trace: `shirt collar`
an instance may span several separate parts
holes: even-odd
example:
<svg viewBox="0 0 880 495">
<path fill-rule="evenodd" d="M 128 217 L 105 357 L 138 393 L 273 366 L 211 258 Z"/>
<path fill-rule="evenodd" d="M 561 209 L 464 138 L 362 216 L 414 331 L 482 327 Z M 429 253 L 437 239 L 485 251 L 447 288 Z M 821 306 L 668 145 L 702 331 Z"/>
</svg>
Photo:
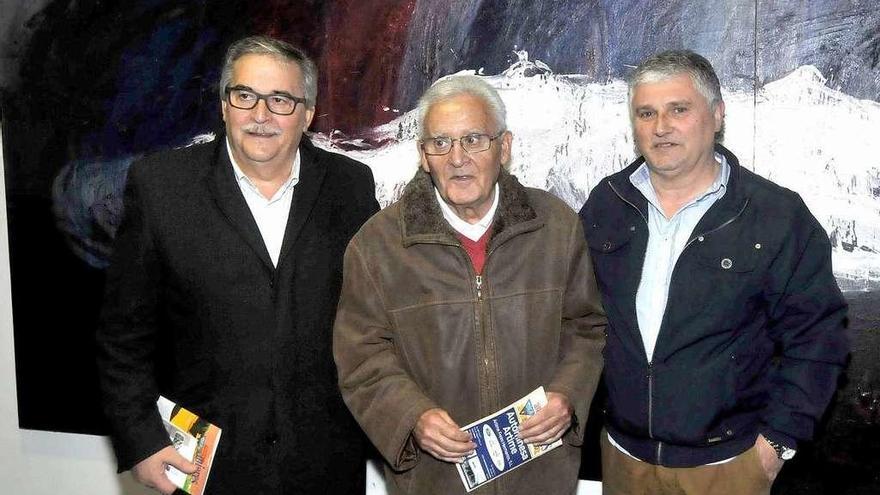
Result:
<svg viewBox="0 0 880 495">
<path fill-rule="evenodd" d="M 689 205 L 700 201 L 706 197 L 727 188 L 731 169 L 726 158 L 723 154 L 717 152 L 713 154 L 716 161 L 720 166 L 720 173 L 717 174 L 713 182 L 703 193 L 699 195 L 682 207 L 679 211 Z M 646 162 L 643 162 L 629 177 L 631 183 L 645 196 L 647 200 L 661 211 L 656 193 L 650 180 L 650 170 Z"/>
<path fill-rule="evenodd" d="M 299 150 L 297 147 L 294 157 L 290 175 L 285 181 L 273 197 L 268 200 L 272 201 L 282 196 L 289 189 L 297 184 L 299 180 L 301 159 Z M 237 182 L 241 185 L 244 184 L 258 194 L 262 196 L 256 186 L 246 174 L 242 171 L 233 155 L 227 136 L 226 143 L 227 153 L 233 168 Z"/>
<path fill-rule="evenodd" d="M 494 197 L 492 205 L 486 214 L 478 222 L 471 224 L 460 218 L 448 204 L 443 199 L 436 187 L 434 187 L 435 196 L 440 206 L 444 218 L 455 231 L 473 241 L 478 241 L 486 232 L 493 222 L 494 218 L 499 202 L 500 192 L 500 188 L 497 181 L 494 187 Z"/>
</svg>

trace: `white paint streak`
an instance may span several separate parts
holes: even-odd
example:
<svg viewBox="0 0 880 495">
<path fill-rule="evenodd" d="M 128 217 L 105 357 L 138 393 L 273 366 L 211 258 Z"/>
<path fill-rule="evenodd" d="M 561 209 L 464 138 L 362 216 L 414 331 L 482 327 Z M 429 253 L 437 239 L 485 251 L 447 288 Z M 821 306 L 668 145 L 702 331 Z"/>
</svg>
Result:
<svg viewBox="0 0 880 495">
<path fill-rule="evenodd" d="M 825 80 L 813 66 L 802 67 L 784 78 L 766 85 L 755 98 L 751 92 L 724 92 L 727 113 L 725 144 L 739 156 L 742 165 L 800 194 L 827 232 L 835 232 L 839 243 L 833 252 L 834 271 L 844 289 L 880 289 L 880 161 L 870 140 L 880 135 L 880 102 L 860 100 L 825 86 Z M 554 75 L 544 63 L 528 61 L 525 52 L 518 52 L 521 58 L 502 74 L 484 78 L 500 92 L 508 110 L 508 126 L 514 135 L 512 170 L 524 184 L 552 191 L 578 210 L 593 186 L 605 176 L 625 167 L 635 156 L 629 123 L 626 83 L 617 80 L 605 85 L 587 83 L 582 75 Z M 374 130 L 391 143 L 374 150 L 345 152 L 349 156 L 369 164 L 375 174 L 379 201 L 384 207 L 397 198 L 418 164 L 416 112 L 410 111 Z M 314 141 L 320 146 L 335 151 L 327 138 L 317 134 Z M 844 250 L 841 240 L 854 244 L 852 251 Z"/>
</svg>

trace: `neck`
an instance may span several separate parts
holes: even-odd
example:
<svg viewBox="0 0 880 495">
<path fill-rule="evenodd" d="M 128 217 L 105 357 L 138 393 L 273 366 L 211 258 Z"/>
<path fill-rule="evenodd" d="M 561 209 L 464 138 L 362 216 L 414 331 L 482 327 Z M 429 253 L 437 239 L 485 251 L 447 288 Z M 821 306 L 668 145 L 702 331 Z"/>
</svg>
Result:
<svg viewBox="0 0 880 495">
<path fill-rule="evenodd" d="M 485 215 L 488 209 L 481 212 L 475 209 L 471 208 L 461 208 L 451 205 L 453 210 L 460 219 L 470 224 L 475 224 L 479 222 Z"/>
<path fill-rule="evenodd" d="M 684 205 L 706 190 L 715 180 L 720 170 L 713 154 L 706 160 L 688 172 L 681 174 L 669 175 L 649 169 L 651 182 L 661 206 L 667 218 L 671 218 Z"/>
<path fill-rule="evenodd" d="M 278 162 L 254 163 L 236 156 L 235 157 L 236 162 L 241 170 L 251 181 L 263 196 L 267 199 L 273 197 L 290 176 L 292 172 L 294 157 L 290 157 L 282 161 Z"/>
<path fill-rule="evenodd" d="M 447 203 L 458 218 L 472 225 L 478 223 L 489 211 L 494 203 L 496 191 L 495 192 L 496 186 L 493 186 L 492 193 L 488 200 L 476 207 L 468 206 L 458 206 Z"/>
</svg>

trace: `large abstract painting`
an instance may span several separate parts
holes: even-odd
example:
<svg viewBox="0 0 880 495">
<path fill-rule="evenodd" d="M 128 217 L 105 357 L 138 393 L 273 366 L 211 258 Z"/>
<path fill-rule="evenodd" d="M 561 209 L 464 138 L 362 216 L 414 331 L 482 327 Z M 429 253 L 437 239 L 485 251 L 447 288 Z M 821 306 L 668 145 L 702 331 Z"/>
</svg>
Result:
<svg viewBox="0 0 880 495">
<path fill-rule="evenodd" d="M 120 215 L 120 202 L 128 165 L 144 153 L 213 138 L 221 125 L 216 84 L 223 52 L 230 42 L 247 34 L 269 34 L 299 44 L 315 57 L 322 72 L 313 139 L 320 146 L 348 154 L 372 166 L 381 204 L 393 202 L 417 164 L 415 100 L 434 79 L 463 71 L 480 75 L 498 88 L 509 109 L 509 126 L 515 136 L 512 169 L 526 184 L 548 189 L 577 209 L 600 178 L 623 167 L 634 157 L 623 77 L 645 56 L 666 48 L 692 48 L 712 61 L 721 77 L 727 109 L 725 142 L 749 168 L 799 193 L 831 236 L 835 274 L 851 305 L 850 329 L 854 345 L 850 367 L 816 442 L 803 448 L 774 488 L 777 493 L 873 493 L 880 489 L 880 177 L 880 161 L 872 143 L 880 133 L 880 10 L 869 0 L 727 0 L 716 2 L 673 0 L 269 0 L 263 2 L 142 0 L 138 1 L 0 0 L 0 81 L 11 260 L 19 414 L 22 428 L 101 433 L 92 344 L 110 246 Z M 598 476 L 595 449 L 585 449 L 583 476 Z"/>
</svg>

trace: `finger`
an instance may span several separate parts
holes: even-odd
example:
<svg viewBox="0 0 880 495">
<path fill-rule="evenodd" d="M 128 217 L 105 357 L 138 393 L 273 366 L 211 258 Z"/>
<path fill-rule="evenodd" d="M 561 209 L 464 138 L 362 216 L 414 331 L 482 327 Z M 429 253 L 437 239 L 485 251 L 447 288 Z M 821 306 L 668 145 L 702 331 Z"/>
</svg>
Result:
<svg viewBox="0 0 880 495">
<path fill-rule="evenodd" d="M 175 491 L 177 487 L 170 481 L 164 471 L 163 471 L 148 481 L 147 485 L 151 486 L 157 490 L 165 495 L 171 495 Z"/>
<path fill-rule="evenodd" d="M 520 437 L 524 439 L 529 437 L 538 435 L 551 428 L 559 422 L 559 418 L 553 417 L 548 415 L 540 416 L 537 413 L 536 415 L 523 422 L 520 426 Z"/>
<path fill-rule="evenodd" d="M 451 419 L 445 411 L 443 411 L 441 417 L 442 421 L 435 425 L 438 439 L 443 438 L 462 443 L 471 443 L 472 437 L 468 432 L 462 431 L 456 422 Z"/>
<path fill-rule="evenodd" d="M 197 469 L 197 465 L 180 455 L 179 453 L 175 452 L 174 455 L 168 456 L 170 457 L 164 460 L 168 464 L 187 474 L 192 474 Z"/>
<path fill-rule="evenodd" d="M 435 440 L 435 447 L 441 454 L 451 456 L 460 456 L 469 454 L 476 448 L 476 444 L 471 440 L 469 435 L 466 436 L 466 440 L 463 441 L 439 435 Z"/>
<path fill-rule="evenodd" d="M 436 449 L 432 449 L 429 453 L 436 458 L 448 462 L 458 463 L 464 460 L 467 456 L 471 454 L 470 452 L 466 453 L 451 452 L 441 448 Z"/>
<path fill-rule="evenodd" d="M 564 432 L 570 427 L 570 421 L 560 421 L 547 424 L 545 429 L 539 431 L 535 431 L 526 436 L 522 436 L 522 440 L 527 443 L 540 444 L 552 443 L 557 439 L 561 437 Z"/>
</svg>

